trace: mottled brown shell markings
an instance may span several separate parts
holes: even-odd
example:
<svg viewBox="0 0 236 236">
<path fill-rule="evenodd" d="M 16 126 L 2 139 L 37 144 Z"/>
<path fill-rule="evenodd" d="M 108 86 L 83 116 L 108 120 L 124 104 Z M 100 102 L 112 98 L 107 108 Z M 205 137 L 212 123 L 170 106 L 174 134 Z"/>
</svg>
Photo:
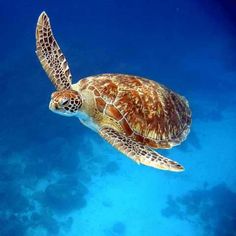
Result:
<svg viewBox="0 0 236 236">
<path fill-rule="evenodd" d="M 89 83 L 89 80 L 87 79 L 83 79 L 79 80 L 78 84 L 79 82 L 79 86 L 80 90 L 84 90 L 88 87 Z"/>
<path fill-rule="evenodd" d="M 123 132 L 128 136 L 132 135 L 133 133 L 133 132 L 130 126 L 124 117 L 119 123 L 123 129 Z"/>
<path fill-rule="evenodd" d="M 135 132 L 140 133 L 142 133 L 142 131 L 146 126 L 146 121 L 144 118 L 144 111 L 142 103 L 141 98 L 138 92 L 134 90 L 127 91 L 123 90 L 125 91 L 120 91 L 117 97 L 115 104 L 114 104 L 121 113 L 126 119 Z"/>
<path fill-rule="evenodd" d="M 97 109 L 113 119 L 120 124 L 125 134 L 132 137 L 135 140 L 149 146 L 156 148 L 169 148 L 179 143 L 184 140 L 188 132 L 191 121 L 191 114 L 186 100 L 182 97 L 161 85 L 155 82 L 135 76 L 116 74 L 104 74 L 94 77 L 88 77 L 85 83 L 82 79 L 82 89 L 88 89 L 94 92 Z"/>
<path fill-rule="evenodd" d="M 112 80 L 105 77 L 105 78 L 101 80 L 102 79 L 96 79 L 93 81 L 91 81 L 91 84 L 98 90 L 102 97 L 108 104 L 112 104 L 114 101 L 118 93 L 118 89 L 117 86 Z"/>
<path fill-rule="evenodd" d="M 98 111 L 99 110 L 102 114 L 106 105 L 105 101 L 101 98 L 95 98 L 96 103 Z"/>
<path fill-rule="evenodd" d="M 112 105 L 107 105 L 105 112 L 107 115 L 113 118 L 118 121 L 122 119 L 123 117 L 117 108 L 116 108 Z"/>
</svg>

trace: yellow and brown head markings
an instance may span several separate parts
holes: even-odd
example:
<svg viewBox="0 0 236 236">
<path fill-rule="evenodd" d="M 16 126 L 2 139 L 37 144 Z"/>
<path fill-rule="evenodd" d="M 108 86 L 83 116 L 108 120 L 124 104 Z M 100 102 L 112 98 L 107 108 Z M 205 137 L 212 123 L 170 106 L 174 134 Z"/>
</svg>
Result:
<svg viewBox="0 0 236 236">
<path fill-rule="evenodd" d="M 82 105 L 82 99 L 80 95 L 77 91 L 71 90 L 62 90 L 52 93 L 50 102 L 49 107 L 53 112 L 59 113 L 63 115 L 67 115 L 69 116 L 76 115 L 80 109 Z"/>
</svg>

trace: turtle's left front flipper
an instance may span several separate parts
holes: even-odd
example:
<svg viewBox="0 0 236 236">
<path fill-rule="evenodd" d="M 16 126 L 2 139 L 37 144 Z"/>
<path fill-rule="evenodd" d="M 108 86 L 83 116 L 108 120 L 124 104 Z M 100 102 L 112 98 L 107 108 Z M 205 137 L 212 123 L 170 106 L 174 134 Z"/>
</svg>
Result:
<svg viewBox="0 0 236 236">
<path fill-rule="evenodd" d="M 45 12 L 42 12 L 38 19 L 36 30 L 36 53 L 44 69 L 57 90 L 67 89 L 71 89 L 71 73 L 67 61 L 55 39 L 51 28 L 49 18 Z"/>
<path fill-rule="evenodd" d="M 100 129 L 100 135 L 113 146 L 133 160 L 139 163 L 156 168 L 164 170 L 174 171 L 178 172 L 184 170 L 183 166 L 155 152 L 151 149 L 141 144 L 136 142 L 130 138 L 122 134 L 111 128 L 105 128 L 107 127 Z"/>
</svg>

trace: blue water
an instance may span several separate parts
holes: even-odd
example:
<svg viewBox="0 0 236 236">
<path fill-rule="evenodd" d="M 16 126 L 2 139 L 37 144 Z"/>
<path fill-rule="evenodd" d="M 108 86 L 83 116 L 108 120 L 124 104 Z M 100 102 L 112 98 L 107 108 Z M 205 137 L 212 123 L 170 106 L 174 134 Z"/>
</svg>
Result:
<svg viewBox="0 0 236 236">
<path fill-rule="evenodd" d="M 0 92 L 1 96 L 0 137 L 0 236 L 7 236 L 139 236 L 231 236 L 236 235 L 236 150 L 235 146 L 236 118 L 236 3 L 232 0 L 188 0 L 144 1 L 133 0 L 121 1 L 115 0 L 91 1 L 32 1 L 1 1 L 0 24 L 1 31 L 0 44 Z M 81 124 L 78 119 L 59 116 L 49 111 L 48 104 L 54 88 L 42 68 L 35 54 L 35 40 L 34 35 L 37 18 L 44 9 L 50 17 L 55 35 L 68 60 L 73 76 L 74 82 L 85 76 L 109 72 L 133 74 L 146 77 L 160 82 L 188 98 L 193 114 L 193 122 L 191 132 L 187 140 L 181 145 L 162 153 L 178 161 L 186 167 L 184 173 L 172 173 L 137 165 L 113 148 L 96 134 Z"/>
</svg>

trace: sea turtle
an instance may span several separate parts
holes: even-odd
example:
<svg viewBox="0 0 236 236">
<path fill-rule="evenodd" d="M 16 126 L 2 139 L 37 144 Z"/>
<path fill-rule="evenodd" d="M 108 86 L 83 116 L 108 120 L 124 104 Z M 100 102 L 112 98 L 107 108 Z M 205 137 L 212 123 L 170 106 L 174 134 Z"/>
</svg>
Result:
<svg viewBox="0 0 236 236">
<path fill-rule="evenodd" d="M 41 63 L 49 78 L 56 88 L 57 91 L 52 93 L 49 109 L 58 114 L 66 116 L 75 116 L 79 118 L 82 123 L 98 133 L 107 141 L 122 153 L 138 163 L 164 170 L 177 171 L 181 171 L 185 168 L 179 164 L 159 154 L 153 150 L 154 148 L 167 149 L 179 144 L 185 139 L 190 130 L 191 118 L 191 113 L 188 103 L 186 99 L 157 82 L 136 76 L 121 74 L 104 74 L 92 76 L 80 80 L 76 83 L 72 85 L 72 76 L 66 60 L 53 35 L 49 19 L 46 13 L 42 12 L 38 20 L 36 30 L 36 53 Z"/>
</svg>

